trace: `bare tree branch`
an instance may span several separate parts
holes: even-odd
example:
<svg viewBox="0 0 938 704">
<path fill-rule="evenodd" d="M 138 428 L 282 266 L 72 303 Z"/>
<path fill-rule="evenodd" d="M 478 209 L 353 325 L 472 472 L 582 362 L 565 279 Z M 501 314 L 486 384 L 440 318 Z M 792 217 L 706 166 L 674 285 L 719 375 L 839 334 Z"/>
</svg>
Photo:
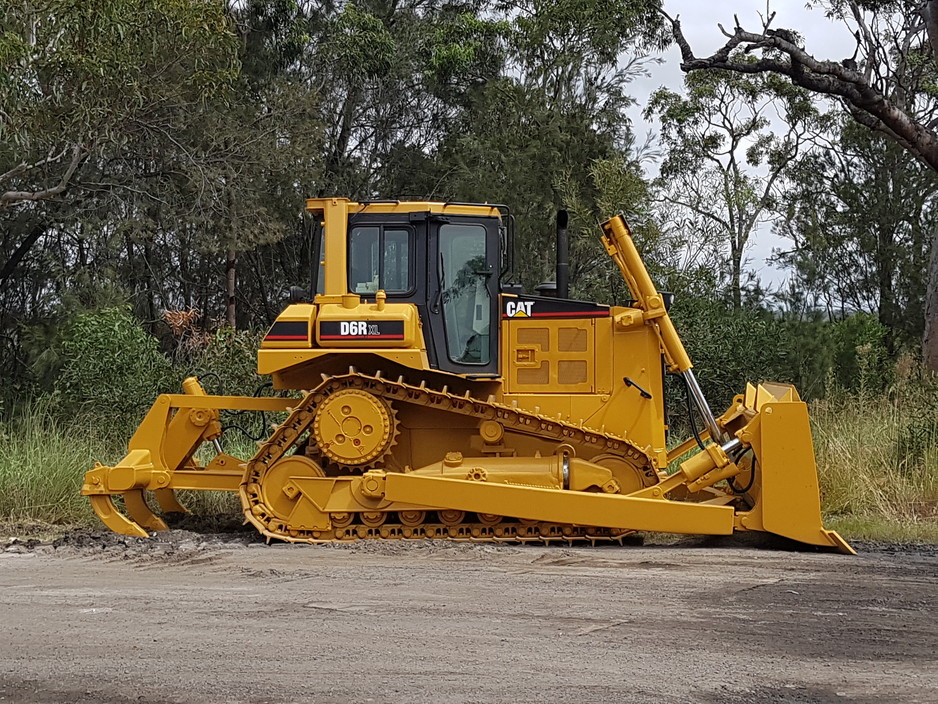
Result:
<svg viewBox="0 0 938 704">
<path fill-rule="evenodd" d="M 68 152 L 67 146 L 58 155 L 54 155 L 51 151 L 47 157 L 32 164 L 23 162 L 4 173 L 0 175 L 0 183 L 28 171 L 50 164 L 60 161 Z"/>
<path fill-rule="evenodd" d="M 922 14 L 928 39 L 934 59 L 938 62 L 938 0 L 926 0 L 922 10 Z"/>
<path fill-rule="evenodd" d="M 679 18 L 669 19 L 674 39 L 681 51 L 683 71 L 725 70 L 746 74 L 773 73 L 788 77 L 792 83 L 813 92 L 839 98 L 855 121 L 885 135 L 931 169 L 938 173 L 938 119 L 934 119 L 935 101 L 930 99 L 922 84 L 932 66 L 923 69 L 922 62 L 909 60 L 922 44 L 930 48 L 931 60 L 938 63 L 938 0 L 922 0 L 899 11 L 871 9 L 855 0 L 848 0 L 840 18 L 856 26 L 857 51 L 854 56 L 839 62 L 817 59 L 799 46 L 794 33 L 783 29 L 765 29 L 760 33 L 747 32 L 737 22 L 732 35 L 720 28 L 727 37 L 726 44 L 709 57 L 703 58 L 695 56 L 681 29 Z M 938 231 L 933 232 L 927 278 L 923 354 L 928 368 L 938 371 Z M 856 59 L 859 52 L 862 58 L 862 68 Z M 917 101 L 925 101 L 925 110 Z M 752 55 L 760 51 L 759 59 Z"/>
<path fill-rule="evenodd" d="M 871 85 L 866 76 L 840 62 L 817 59 L 796 44 L 794 34 L 785 29 L 767 30 L 762 34 L 750 32 L 737 25 L 725 44 L 709 57 L 696 57 L 682 31 L 680 21 L 678 16 L 671 21 L 673 35 L 682 55 L 681 68 L 685 71 L 722 69 L 747 74 L 774 73 L 786 76 L 795 84 L 813 92 L 842 98 L 856 121 L 869 127 L 886 133 L 916 157 L 938 172 L 938 135 L 933 129 L 921 124 L 887 98 L 881 90 Z M 938 0 L 929 0 L 926 7 L 938 14 Z M 754 59 L 748 55 L 761 50 L 762 58 Z"/>
<path fill-rule="evenodd" d="M 40 190 L 32 191 L 22 191 L 12 190 L 4 192 L 0 197 L 0 209 L 6 208 L 12 203 L 20 201 L 38 201 L 48 199 L 61 194 L 65 191 L 84 156 L 81 146 L 77 144 L 72 147 L 71 154 L 71 161 L 59 181 L 57 185 Z M 54 157 L 49 157 L 31 165 L 21 164 L 0 176 L 0 182 L 44 165 L 56 162 L 62 158 L 67 150 Z"/>
</svg>

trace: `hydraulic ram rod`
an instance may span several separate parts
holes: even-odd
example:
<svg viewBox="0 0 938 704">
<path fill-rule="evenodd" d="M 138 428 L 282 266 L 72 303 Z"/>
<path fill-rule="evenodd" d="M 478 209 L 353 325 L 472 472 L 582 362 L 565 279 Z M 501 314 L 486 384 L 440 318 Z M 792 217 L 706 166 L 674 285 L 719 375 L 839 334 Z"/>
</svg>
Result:
<svg viewBox="0 0 938 704">
<path fill-rule="evenodd" d="M 691 395 L 702 417 L 711 437 L 716 442 L 722 442 L 725 438 L 725 434 L 720 430 L 715 417 L 697 381 L 692 369 L 687 369 L 681 373 L 690 390 Z"/>
</svg>

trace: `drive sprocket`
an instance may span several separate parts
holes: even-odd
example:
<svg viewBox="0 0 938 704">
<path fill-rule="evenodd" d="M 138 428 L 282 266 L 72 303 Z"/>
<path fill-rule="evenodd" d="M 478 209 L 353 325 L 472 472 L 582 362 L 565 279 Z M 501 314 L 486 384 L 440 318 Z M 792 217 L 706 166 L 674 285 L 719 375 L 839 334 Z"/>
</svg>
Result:
<svg viewBox="0 0 938 704">
<path fill-rule="evenodd" d="M 399 430 L 395 412 L 385 401 L 366 391 L 355 389 L 343 389 L 332 394 L 317 408 L 311 431 L 312 439 L 324 457 L 341 466 L 349 468 L 365 468 L 381 461 L 395 444 Z"/>
</svg>

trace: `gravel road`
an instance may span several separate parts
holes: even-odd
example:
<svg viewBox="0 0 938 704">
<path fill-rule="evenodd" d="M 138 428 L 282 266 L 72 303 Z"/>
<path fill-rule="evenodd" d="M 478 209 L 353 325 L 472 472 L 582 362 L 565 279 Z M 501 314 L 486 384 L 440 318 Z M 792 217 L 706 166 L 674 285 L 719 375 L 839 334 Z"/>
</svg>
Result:
<svg viewBox="0 0 938 704">
<path fill-rule="evenodd" d="M 208 536 L 177 530 L 149 542 L 96 533 L 73 533 L 53 544 L 0 541 L 0 702 L 152 703 L 397 702 L 746 702 L 938 702 L 938 549 L 861 546 L 857 557 L 743 546 L 729 542 L 686 541 L 672 546 L 570 548 L 419 542 L 376 542 L 331 546 L 265 546 L 246 534 Z"/>
</svg>

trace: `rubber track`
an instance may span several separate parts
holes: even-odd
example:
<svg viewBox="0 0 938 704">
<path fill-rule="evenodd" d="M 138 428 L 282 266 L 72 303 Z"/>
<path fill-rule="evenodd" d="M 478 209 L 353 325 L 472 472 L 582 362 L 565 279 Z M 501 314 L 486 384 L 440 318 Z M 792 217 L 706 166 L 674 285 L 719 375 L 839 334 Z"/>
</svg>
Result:
<svg viewBox="0 0 938 704">
<path fill-rule="evenodd" d="M 423 539 L 437 537 L 460 541 L 487 542 L 564 542 L 621 540 L 629 531 L 538 522 L 524 523 L 509 521 L 494 525 L 472 522 L 453 526 L 440 523 L 426 523 L 416 526 L 389 523 L 373 526 L 357 523 L 330 531 L 287 530 L 285 525 L 262 504 L 259 487 L 268 468 L 290 451 L 311 427 L 317 407 L 330 396 L 340 390 L 353 389 L 366 391 L 389 402 L 419 405 L 482 420 L 497 420 L 506 430 L 567 443 L 577 450 L 588 449 L 590 456 L 602 453 L 618 456 L 641 471 L 648 485 L 657 482 L 657 475 L 649 456 L 624 438 L 533 412 L 495 402 L 492 397 L 486 400 L 450 393 L 445 386 L 440 390 L 406 384 L 401 377 L 395 380 L 360 373 L 351 367 L 349 373 L 335 376 L 323 375 L 323 382 L 305 395 L 266 441 L 261 442 L 258 451 L 247 463 L 242 490 L 242 501 L 250 519 L 266 537 L 289 541 L 314 543 L 366 539 Z"/>
</svg>

